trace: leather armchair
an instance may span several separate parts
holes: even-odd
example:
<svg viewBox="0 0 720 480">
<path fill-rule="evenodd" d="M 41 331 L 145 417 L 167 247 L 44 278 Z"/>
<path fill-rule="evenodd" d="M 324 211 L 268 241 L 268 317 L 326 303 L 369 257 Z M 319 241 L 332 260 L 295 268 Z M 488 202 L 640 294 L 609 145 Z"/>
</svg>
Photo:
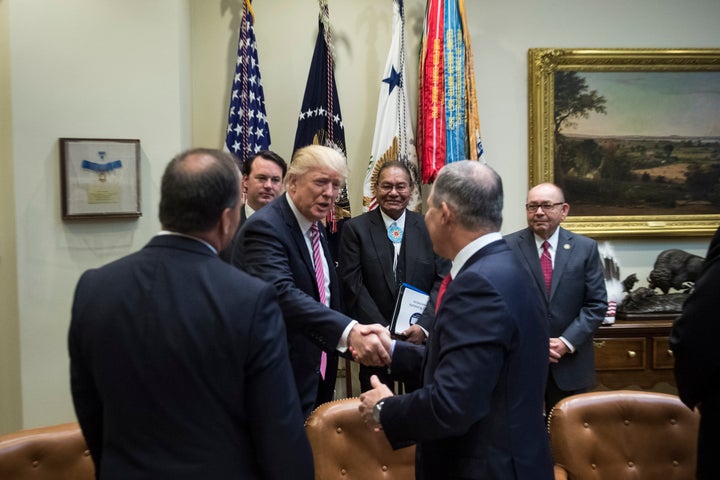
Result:
<svg viewBox="0 0 720 480">
<path fill-rule="evenodd" d="M 315 466 L 315 480 L 343 479 L 348 480 L 414 480 L 415 476 L 414 460 L 416 451 L 414 446 L 393 450 L 382 432 L 375 432 L 363 422 L 358 410 L 359 402 L 358 398 L 349 398 L 326 403 L 317 408 L 306 421 L 306 431 L 312 448 Z"/>
<path fill-rule="evenodd" d="M 63 424 L 20 431 L 0 436 L 0 479 L 5 480 L 95 480 L 94 466 L 78 423 Z"/>
<path fill-rule="evenodd" d="M 639 391 L 606 391 L 586 393 L 569 397 L 556 404 L 550 415 L 549 428 L 556 479 L 582 480 L 665 479 L 695 479 L 697 440 L 699 414 L 689 409 L 674 395 Z"/>
</svg>

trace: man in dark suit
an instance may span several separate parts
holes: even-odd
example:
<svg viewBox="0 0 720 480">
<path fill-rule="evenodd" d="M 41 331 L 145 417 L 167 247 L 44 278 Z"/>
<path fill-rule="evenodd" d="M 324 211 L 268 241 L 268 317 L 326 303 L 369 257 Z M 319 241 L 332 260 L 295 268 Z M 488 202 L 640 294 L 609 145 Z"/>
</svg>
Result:
<svg viewBox="0 0 720 480">
<path fill-rule="evenodd" d="M 399 341 L 394 343 L 391 368 L 407 372 L 422 372 L 423 387 L 407 395 L 393 396 L 388 388 L 373 377 L 374 389 L 361 395 L 360 412 L 370 426 L 383 430 L 391 445 L 396 448 L 416 441 L 416 479 L 431 480 L 445 478 L 550 480 L 553 475 L 548 439 L 543 422 L 543 394 L 546 376 L 547 337 L 543 303 L 531 280 L 500 235 L 503 199 L 501 179 L 491 168 L 478 162 L 462 161 L 448 164 L 439 172 L 428 201 L 426 224 L 436 252 L 443 257 L 453 259 L 450 273 L 443 282 L 437 301 L 439 306 L 423 357 L 421 347 Z"/>
<path fill-rule="evenodd" d="M 282 193 L 283 180 L 287 171 L 287 165 L 284 159 L 275 152 L 268 150 L 264 150 L 244 160 L 241 167 L 242 179 L 242 189 L 244 201 L 241 211 L 239 227 L 256 211 L 268 204 Z M 220 252 L 220 257 L 230 263 L 235 239 L 231 244 Z"/>
<path fill-rule="evenodd" d="M 389 333 L 380 325 L 371 326 L 363 325 L 341 313 L 341 298 L 339 282 L 334 263 L 330 255 L 322 222 L 333 209 L 335 200 L 347 177 L 347 166 L 341 154 L 329 147 L 311 145 L 295 151 L 285 181 L 286 193 L 253 215 L 240 230 L 233 254 L 233 263 L 240 268 L 275 285 L 286 325 L 288 346 L 296 384 L 305 416 L 309 416 L 313 408 L 332 399 L 337 369 L 337 356 L 352 347 L 363 363 L 380 366 L 389 363 L 389 356 L 378 335 L 389 337 Z"/>
<path fill-rule="evenodd" d="M 286 334 L 273 287 L 221 261 L 216 253 L 233 238 L 239 219 L 239 173 L 231 155 L 216 150 L 196 149 L 180 154 L 168 164 L 162 179 L 159 215 L 164 230 L 140 251 L 82 275 L 76 288 L 69 334 L 69 345 L 72 395 L 77 416 L 94 462 L 98 479 L 158 478 L 189 479 L 207 478 L 265 479 L 314 478 L 312 455 L 303 427 L 303 418 L 294 386 L 285 342 L 277 340 Z"/>
<path fill-rule="evenodd" d="M 434 254 L 432 245 L 423 216 L 407 209 L 413 189 L 412 177 L 406 165 L 396 161 L 384 163 L 378 171 L 375 186 L 378 208 L 346 222 L 343 228 L 340 246 L 340 273 L 343 289 L 343 298 L 347 312 L 361 323 L 389 325 L 392 319 L 400 284 L 404 282 L 430 294 L 430 300 L 418 322 L 402 332 L 402 336 L 412 343 L 420 344 L 424 341 L 434 316 L 435 300 L 440 283 L 449 269 L 449 262 Z M 370 390 L 370 375 L 377 375 L 382 382 L 392 387 L 394 383 L 386 368 L 361 366 L 359 372 L 361 391 Z M 406 391 L 417 388 L 417 385 L 405 384 Z"/>
<path fill-rule="evenodd" d="M 588 237 L 575 234 L 558 226 L 566 218 L 570 207 L 565 201 L 562 190 L 554 184 L 542 183 L 528 191 L 526 208 L 528 228 L 516 232 L 504 237 L 534 280 L 536 287 L 546 302 L 550 338 L 549 351 L 549 372 L 546 393 L 546 414 L 564 397 L 588 391 L 595 385 L 595 374 L 593 338 L 607 311 L 607 295 L 597 243 Z"/>
<path fill-rule="evenodd" d="M 717 340 L 720 336 L 720 296 L 717 289 L 720 284 L 720 228 L 718 228 L 710 244 L 702 271 L 683 307 L 682 315 L 675 321 L 669 342 L 675 357 L 675 374 L 680 398 L 690 408 L 698 407 L 701 415 L 698 440 L 697 479 L 708 480 L 720 478 L 720 460 L 717 455 L 717 446 L 720 442 L 720 351 L 717 347 Z"/>
</svg>

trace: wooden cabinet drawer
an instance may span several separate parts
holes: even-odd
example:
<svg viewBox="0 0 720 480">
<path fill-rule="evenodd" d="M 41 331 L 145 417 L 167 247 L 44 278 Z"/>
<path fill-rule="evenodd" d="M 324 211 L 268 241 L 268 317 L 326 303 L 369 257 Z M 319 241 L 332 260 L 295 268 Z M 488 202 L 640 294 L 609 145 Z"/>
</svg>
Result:
<svg viewBox="0 0 720 480">
<path fill-rule="evenodd" d="M 618 370 L 642 370 L 646 368 L 646 338 L 642 337 L 630 337 L 626 338 L 596 338 L 594 341 L 595 363 L 597 371 Z"/>
<path fill-rule="evenodd" d="M 669 337 L 656 337 L 652 339 L 653 341 L 653 353 L 652 358 L 653 368 L 658 369 L 672 369 L 674 365 L 674 358 L 673 353 L 669 346 Z"/>
</svg>

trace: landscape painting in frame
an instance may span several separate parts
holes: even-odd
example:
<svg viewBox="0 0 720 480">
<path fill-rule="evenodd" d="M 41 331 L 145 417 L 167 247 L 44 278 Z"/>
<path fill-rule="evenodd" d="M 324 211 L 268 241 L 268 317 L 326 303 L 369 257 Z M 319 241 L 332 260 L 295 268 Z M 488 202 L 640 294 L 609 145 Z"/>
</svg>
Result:
<svg viewBox="0 0 720 480">
<path fill-rule="evenodd" d="M 720 224 L 720 50 L 648 50 L 642 49 L 592 50 L 531 49 L 529 54 L 530 104 L 530 185 L 549 181 L 561 186 L 571 207 L 566 226 L 571 230 L 597 237 L 625 236 L 710 235 Z"/>
</svg>

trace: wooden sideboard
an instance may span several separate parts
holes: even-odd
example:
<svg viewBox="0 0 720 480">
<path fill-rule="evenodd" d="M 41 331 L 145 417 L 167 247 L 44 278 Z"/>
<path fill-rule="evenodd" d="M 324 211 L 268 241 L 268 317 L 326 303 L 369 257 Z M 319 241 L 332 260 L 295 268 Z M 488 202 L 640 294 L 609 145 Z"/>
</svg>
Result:
<svg viewBox="0 0 720 480">
<path fill-rule="evenodd" d="M 637 315 L 623 318 L 619 317 L 614 324 L 600 326 L 594 337 L 594 349 L 598 389 L 614 389 L 639 388 L 645 390 L 658 390 L 672 393 L 676 393 L 676 384 L 673 371 L 674 361 L 673 354 L 669 347 L 669 336 L 673 321 L 677 315 Z"/>
</svg>

